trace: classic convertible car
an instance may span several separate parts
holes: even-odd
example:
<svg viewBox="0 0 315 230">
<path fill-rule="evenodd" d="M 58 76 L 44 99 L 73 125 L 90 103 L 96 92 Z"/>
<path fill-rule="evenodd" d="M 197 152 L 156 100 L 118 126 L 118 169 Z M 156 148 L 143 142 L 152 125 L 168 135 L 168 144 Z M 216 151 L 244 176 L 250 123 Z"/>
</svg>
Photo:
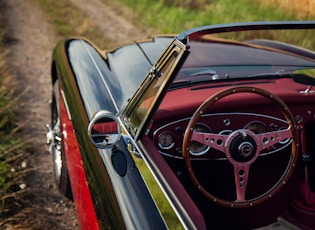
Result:
<svg viewBox="0 0 315 230">
<path fill-rule="evenodd" d="M 133 42 L 112 50 L 101 50 L 84 38 L 69 38 L 59 43 L 54 50 L 52 64 L 52 124 L 48 125 L 47 142 L 53 155 L 56 181 L 61 193 L 75 202 L 79 224 L 82 229 L 279 229 L 315 229 L 315 94 L 312 87 L 315 81 L 315 21 L 287 21 L 283 22 L 260 22 L 213 25 L 192 29 L 175 36 L 163 35 Z"/>
</svg>

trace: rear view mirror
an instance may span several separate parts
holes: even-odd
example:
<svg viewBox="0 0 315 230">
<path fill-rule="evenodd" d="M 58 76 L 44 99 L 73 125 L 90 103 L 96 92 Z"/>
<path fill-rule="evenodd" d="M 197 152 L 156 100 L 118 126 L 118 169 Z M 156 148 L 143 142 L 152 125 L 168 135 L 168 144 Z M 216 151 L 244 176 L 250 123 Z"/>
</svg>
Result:
<svg viewBox="0 0 315 230">
<path fill-rule="evenodd" d="M 90 122 L 89 126 L 88 127 L 88 133 L 91 140 L 94 145 L 98 148 L 105 149 L 113 147 L 120 139 L 121 137 L 121 130 L 119 122 L 117 118 L 112 114 L 107 111 L 98 111 L 94 116 Z"/>
</svg>

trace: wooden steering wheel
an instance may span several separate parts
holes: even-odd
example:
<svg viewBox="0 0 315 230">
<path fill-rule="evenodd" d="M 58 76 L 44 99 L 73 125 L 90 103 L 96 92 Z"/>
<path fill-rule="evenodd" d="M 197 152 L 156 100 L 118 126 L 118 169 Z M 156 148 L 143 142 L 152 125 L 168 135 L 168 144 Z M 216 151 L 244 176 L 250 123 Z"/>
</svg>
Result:
<svg viewBox="0 0 315 230">
<path fill-rule="evenodd" d="M 253 87 L 234 87 L 222 91 L 208 98 L 196 111 L 189 122 L 185 132 L 182 149 L 182 153 L 188 173 L 194 184 L 205 197 L 218 204 L 226 207 L 239 208 L 250 207 L 261 203 L 269 199 L 275 195 L 289 179 L 294 169 L 298 157 L 299 141 L 299 137 L 297 127 L 293 116 L 289 109 L 283 101 L 275 95 L 265 90 Z M 235 131 L 229 135 L 223 135 L 211 133 L 204 133 L 195 131 L 194 127 L 205 112 L 217 101 L 229 95 L 245 92 L 257 94 L 267 98 L 276 104 L 280 109 L 284 115 L 288 123 L 288 128 L 281 130 L 258 134 L 246 129 L 240 129 Z M 233 201 L 222 199 L 211 194 L 200 184 L 192 168 L 189 151 L 189 146 L 193 140 L 211 147 L 224 153 L 229 162 L 233 165 L 235 178 L 236 192 L 236 200 Z M 292 144 L 291 155 L 288 164 L 281 177 L 268 191 L 254 198 L 247 200 L 245 196 L 250 168 L 251 164 L 256 161 L 261 151 L 278 143 L 288 138 L 292 140 Z"/>
</svg>

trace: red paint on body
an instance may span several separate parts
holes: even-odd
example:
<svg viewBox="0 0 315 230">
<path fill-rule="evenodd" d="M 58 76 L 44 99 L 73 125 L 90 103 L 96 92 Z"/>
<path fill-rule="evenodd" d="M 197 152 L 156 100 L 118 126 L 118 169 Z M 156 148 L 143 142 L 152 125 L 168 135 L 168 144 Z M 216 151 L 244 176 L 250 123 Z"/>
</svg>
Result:
<svg viewBox="0 0 315 230">
<path fill-rule="evenodd" d="M 71 186 L 76 209 L 77 213 L 78 221 L 81 229 L 89 229 L 98 230 L 99 227 L 93 203 L 84 169 L 83 163 L 75 133 L 72 122 L 69 118 L 61 95 L 60 96 L 60 111 L 62 130 L 63 145 L 66 158 L 66 162 L 70 179 Z"/>
</svg>

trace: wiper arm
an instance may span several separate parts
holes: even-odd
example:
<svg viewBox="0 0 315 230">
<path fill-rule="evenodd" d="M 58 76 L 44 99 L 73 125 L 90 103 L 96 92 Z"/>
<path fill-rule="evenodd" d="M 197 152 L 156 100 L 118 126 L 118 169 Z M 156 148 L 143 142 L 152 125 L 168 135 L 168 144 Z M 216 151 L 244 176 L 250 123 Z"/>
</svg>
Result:
<svg viewBox="0 0 315 230">
<path fill-rule="evenodd" d="M 188 85 L 201 83 L 208 82 L 219 79 L 219 76 L 216 71 L 211 70 L 207 69 L 202 71 L 196 72 L 185 77 L 180 77 L 175 80 L 172 85 L 171 88 L 188 86 Z M 210 74 L 210 78 L 209 76 Z"/>
<path fill-rule="evenodd" d="M 206 70 L 205 70 L 198 72 L 192 74 L 191 76 L 205 75 L 209 75 L 211 76 L 211 80 L 215 80 L 219 79 L 219 76 L 216 71 L 208 69 Z"/>
<path fill-rule="evenodd" d="M 212 81 L 212 79 L 203 79 L 205 78 L 201 79 L 200 78 L 198 79 L 182 80 L 174 81 L 170 87 L 171 89 L 185 87 L 192 85 L 203 83 L 208 83 Z"/>
<path fill-rule="evenodd" d="M 293 74 L 294 74 L 292 70 L 277 70 L 279 71 L 268 73 L 262 73 L 251 75 L 245 78 L 265 77 L 271 76 L 274 77 L 289 76 L 293 76 Z"/>
</svg>

